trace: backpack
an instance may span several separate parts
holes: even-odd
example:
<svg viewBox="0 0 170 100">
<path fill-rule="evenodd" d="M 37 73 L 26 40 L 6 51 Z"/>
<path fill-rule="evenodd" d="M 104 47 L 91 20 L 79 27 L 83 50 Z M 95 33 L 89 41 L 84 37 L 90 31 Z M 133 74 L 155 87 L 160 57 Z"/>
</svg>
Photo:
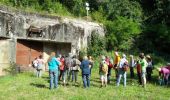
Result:
<svg viewBox="0 0 170 100">
<path fill-rule="evenodd" d="M 70 66 L 71 68 L 72 63 L 72 59 L 68 57 L 68 58 L 65 59 L 64 65 L 65 65 L 68 70 Z"/>
<path fill-rule="evenodd" d="M 101 69 L 104 74 L 108 73 L 107 72 L 107 64 L 103 63 L 105 64 L 103 64 Z"/>
<path fill-rule="evenodd" d="M 32 67 L 37 68 L 38 67 L 38 63 L 37 63 L 33 61 L 32 62 Z"/>
<path fill-rule="evenodd" d="M 127 71 L 129 66 L 128 63 L 129 62 L 124 62 L 123 66 L 123 70 L 126 71 Z"/>
</svg>

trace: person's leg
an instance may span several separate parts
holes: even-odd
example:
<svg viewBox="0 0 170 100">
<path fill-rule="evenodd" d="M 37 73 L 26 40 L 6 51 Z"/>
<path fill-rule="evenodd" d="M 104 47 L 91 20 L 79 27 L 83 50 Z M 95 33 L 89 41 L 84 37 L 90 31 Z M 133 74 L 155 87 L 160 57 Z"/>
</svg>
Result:
<svg viewBox="0 0 170 100">
<path fill-rule="evenodd" d="M 86 74 L 87 86 L 88 87 L 90 87 L 90 74 Z"/>
<path fill-rule="evenodd" d="M 137 71 L 138 81 L 141 86 L 142 83 L 141 78 L 141 74 L 142 73 L 138 72 Z"/>
<path fill-rule="evenodd" d="M 63 85 L 66 85 L 66 78 L 67 70 L 64 70 L 63 73 L 62 77 L 63 83 Z"/>
<path fill-rule="evenodd" d="M 36 77 L 39 77 L 39 70 L 37 68 L 36 73 Z"/>
<path fill-rule="evenodd" d="M 70 69 L 68 69 L 68 81 L 70 81 L 71 75 L 72 73 Z"/>
<path fill-rule="evenodd" d="M 145 72 L 142 72 L 142 84 L 145 89 L 146 86 L 146 79 Z"/>
<path fill-rule="evenodd" d="M 108 68 L 107 81 L 109 85 L 110 82 L 111 70 L 111 68 Z"/>
<path fill-rule="evenodd" d="M 62 70 L 60 70 L 59 79 L 60 82 L 61 80 L 62 74 Z"/>
<path fill-rule="evenodd" d="M 82 76 L 84 88 L 88 87 L 87 86 L 87 83 L 86 76 L 84 73 Z"/>
<path fill-rule="evenodd" d="M 100 75 L 101 84 L 101 88 L 103 86 L 104 82 L 104 80 L 103 75 Z"/>
<path fill-rule="evenodd" d="M 130 77 L 133 78 L 134 78 L 134 71 L 133 67 L 130 67 Z"/>
<path fill-rule="evenodd" d="M 39 70 L 39 77 L 43 76 L 42 75 L 42 70 Z"/>
<path fill-rule="evenodd" d="M 122 75 L 122 71 L 120 69 L 119 72 L 117 80 L 117 84 L 116 82 L 117 86 L 119 86 Z"/>
<path fill-rule="evenodd" d="M 54 74 L 53 71 L 49 71 L 50 83 L 50 89 L 54 88 L 53 87 Z"/>
<path fill-rule="evenodd" d="M 134 78 L 134 68 L 132 66 L 132 78 Z"/>
<path fill-rule="evenodd" d="M 117 80 L 118 77 L 118 69 L 115 69 L 115 74 Z"/>
<path fill-rule="evenodd" d="M 126 72 L 124 72 L 123 75 L 124 83 L 124 87 L 126 87 Z"/>
<path fill-rule="evenodd" d="M 76 70 L 74 74 L 75 76 L 75 82 L 77 82 L 78 71 Z"/>
<path fill-rule="evenodd" d="M 105 75 L 104 78 L 105 84 L 105 88 L 107 85 L 107 75 Z"/>
<path fill-rule="evenodd" d="M 54 73 L 54 87 L 57 88 L 58 86 L 58 75 L 59 77 L 58 73 L 59 75 L 58 70 L 55 70 Z"/>
<path fill-rule="evenodd" d="M 71 73 L 72 77 L 72 83 L 74 81 L 75 77 L 75 72 L 76 71 L 72 70 L 72 75 Z"/>
</svg>

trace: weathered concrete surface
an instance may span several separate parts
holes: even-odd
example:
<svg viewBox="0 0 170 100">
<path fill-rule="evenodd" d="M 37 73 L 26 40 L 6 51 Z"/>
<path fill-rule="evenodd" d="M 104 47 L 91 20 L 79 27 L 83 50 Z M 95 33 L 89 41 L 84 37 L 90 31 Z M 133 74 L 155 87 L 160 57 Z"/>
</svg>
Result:
<svg viewBox="0 0 170 100">
<path fill-rule="evenodd" d="M 10 42 L 14 42 L 12 41 L 14 40 L 8 39 L 3 40 L 5 39 L 1 40 L 0 41 L 0 76 L 5 74 L 6 72 L 3 70 L 10 66 L 10 63 L 14 61 L 15 59 L 15 55 L 13 55 L 13 52 L 15 52 L 15 50 L 11 48 L 14 48 L 14 44 Z"/>
<path fill-rule="evenodd" d="M 2 7 L 0 7 L 0 36 L 8 37 L 12 37 L 14 36 L 17 40 L 17 38 L 24 39 L 28 39 L 44 41 L 49 41 L 60 42 L 71 43 L 72 46 L 71 51 L 72 53 L 76 53 L 76 50 L 80 51 L 79 50 L 82 48 L 86 48 L 87 46 L 87 40 L 88 36 L 90 36 L 92 32 L 95 32 L 103 36 L 104 36 L 104 30 L 102 25 L 96 23 L 84 21 L 84 20 L 73 19 L 67 18 L 63 18 L 55 16 L 50 16 L 35 14 L 31 14 L 23 12 L 9 10 Z M 34 36 L 30 37 L 29 34 L 28 36 L 30 27 L 34 27 L 41 30 L 41 36 Z"/>
</svg>

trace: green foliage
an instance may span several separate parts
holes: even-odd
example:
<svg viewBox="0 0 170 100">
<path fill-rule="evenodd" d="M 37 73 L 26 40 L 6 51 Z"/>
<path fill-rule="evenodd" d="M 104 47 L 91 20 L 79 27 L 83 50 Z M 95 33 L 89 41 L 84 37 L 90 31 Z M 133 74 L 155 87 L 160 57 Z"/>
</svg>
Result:
<svg viewBox="0 0 170 100">
<path fill-rule="evenodd" d="M 98 36 L 100 35 L 95 32 L 92 32 L 91 37 L 89 37 L 88 46 L 87 50 L 87 54 L 92 56 L 96 57 L 100 55 L 104 54 L 105 50 L 105 45 L 106 41 L 104 37 Z"/>
<path fill-rule="evenodd" d="M 16 75 L 19 71 L 19 67 L 16 67 L 18 66 L 14 63 L 11 63 L 9 67 L 5 68 L 4 71 L 12 75 Z"/>
<path fill-rule="evenodd" d="M 113 46 L 115 46 L 122 50 L 128 50 L 133 47 L 134 42 L 134 38 L 140 33 L 141 33 L 141 31 L 140 24 L 138 22 L 131 20 L 133 19 L 128 19 L 124 17 L 117 17 L 117 19 L 113 21 L 110 21 L 106 22 L 107 31 L 108 31 L 107 33 L 108 45 L 112 47 Z"/>
</svg>

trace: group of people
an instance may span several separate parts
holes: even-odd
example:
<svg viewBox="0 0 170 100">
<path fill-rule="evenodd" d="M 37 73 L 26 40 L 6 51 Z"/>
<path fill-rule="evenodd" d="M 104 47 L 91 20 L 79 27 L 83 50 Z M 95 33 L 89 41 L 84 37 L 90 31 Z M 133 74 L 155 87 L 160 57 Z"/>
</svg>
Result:
<svg viewBox="0 0 170 100">
<path fill-rule="evenodd" d="M 114 69 L 115 73 L 116 85 L 119 86 L 122 77 L 123 75 L 124 87 L 126 87 L 127 70 L 130 69 L 130 77 L 134 79 L 135 74 L 134 73 L 134 69 L 136 66 L 137 71 L 137 75 L 139 83 L 140 84 L 144 87 L 146 87 L 146 80 L 151 82 L 152 78 L 152 71 L 154 68 L 152 60 L 150 56 L 148 55 L 145 56 L 144 53 L 140 53 L 138 59 L 134 59 L 133 55 L 130 55 L 129 60 L 128 62 L 126 55 L 124 54 L 123 53 L 121 57 L 118 52 L 114 52 L 114 60 L 108 56 L 101 56 L 101 61 L 99 67 L 99 73 L 101 81 L 101 87 L 105 87 L 110 83 L 111 75 L 111 70 Z M 78 59 L 76 55 L 72 56 L 70 52 L 67 57 L 59 55 L 57 58 L 55 52 L 51 52 L 51 54 L 47 62 L 49 71 L 50 83 L 50 89 L 57 88 L 58 86 L 58 81 L 62 81 L 63 85 L 65 86 L 70 80 L 71 78 L 71 81 L 77 83 L 78 72 L 81 70 L 82 72 L 82 76 L 83 84 L 84 88 L 90 87 L 90 82 L 91 70 L 93 67 L 94 62 L 91 56 L 87 57 L 88 56 L 84 56 L 83 60 L 81 61 Z M 163 81 L 160 82 L 168 82 L 168 79 L 170 75 L 170 65 L 162 68 L 158 68 L 159 74 L 160 75 L 159 79 Z M 41 55 L 33 61 L 33 65 L 36 69 L 37 71 L 37 77 L 41 77 L 42 69 L 44 62 L 44 61 Z"/>
<path fill-rule="evenodd" d="M 50 89 L 57 88 L 58 86 L 58 81 L 62 81 L 63 85 L 65 86 L 69 81 L 77 83 L 78 75 L 78 73 L 81 69 L 82 71 L 82 75 L 84 86 L 85 88 L 90 86 L 90 79 L 91 69 L 93 66 L 93 61 L 91 56 L 89 56 L 89 59 L 86 55 L 81 63 L 79 59 L 78 59 L 76 55 L 73 55 L 70 53 L 66 56 L 67 57 L 59 55 L 57 58 L 55 52 L 51 52 L 51 54 L 47 62 L 49 71 L 50 83 Z M 43 59 L 42 61 L 42 56 L 39 57 L 37 57 L 33 62 L 33 66 L 35 67 L 36 71 L 36 73 L 37 77 L 41 77 L 42 73 L 42 66 L 41 68 L 39 64 L 43 65 L 44 63 Z"/>
<path fill-rule="evenodd" d="M 134 72 L 134 68 L 136 68 L 137 75 L 139 84 L 143 86 L 144 87 L 146 87 L 146 79 L 149 82 L 153 81 L 152 80 L 152 75 L 154 67 L 153 64 L 151 57 L 148 55 L 145 56 L 144 53 L 140 53 L 137 59 L 134 59 L 133 55 L 130 55 L 129 60 L 129 62 L 125 54 L 122 54 L 122 56 L 119 55 L 118 52 L 115 52 L 114 55 L 114 63 L 112 59 L 107 56 L 106 57 L 104 56 L 101 57 L 102 60 L 101 60 L 99 68 L 99 72 L 101 80 L 101 87 L 106 86 L 108 82 L 109 83 L 110 83 L 111 71 L 112 67 L 115 71 L 115 73 L 116 85 L 119 86 L 121 79 L 122 75 L 123 77 L 123 83 L 125 88 L 126 86 L 127 70 L 130 69 L 130 77 L 132 80 L 135 76 Z M 160 84 L 168 84 L 168 83 L 170 80 L 170 64 L 166 64 L 168 65 L 157 69 L 159 72 L 159 78 Z"/>
</svg>

